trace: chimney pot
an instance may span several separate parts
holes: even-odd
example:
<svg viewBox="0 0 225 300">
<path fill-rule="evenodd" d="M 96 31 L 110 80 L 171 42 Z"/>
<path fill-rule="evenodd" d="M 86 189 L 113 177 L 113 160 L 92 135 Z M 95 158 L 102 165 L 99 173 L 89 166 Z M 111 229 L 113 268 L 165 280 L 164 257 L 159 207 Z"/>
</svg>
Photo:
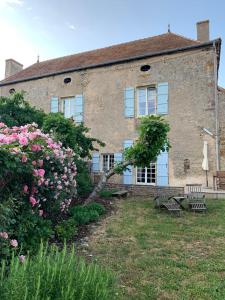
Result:
<svg viewBox="0 0 225 300">
<path fill-rule="evenodd" d="M 203 21 L 197 22 L 196 27 L 197 25 L 197 40 L 202 41 L 200 42 L 205 42 L 209 41 L 209 20 L 205 20 Z"/>
</svg>

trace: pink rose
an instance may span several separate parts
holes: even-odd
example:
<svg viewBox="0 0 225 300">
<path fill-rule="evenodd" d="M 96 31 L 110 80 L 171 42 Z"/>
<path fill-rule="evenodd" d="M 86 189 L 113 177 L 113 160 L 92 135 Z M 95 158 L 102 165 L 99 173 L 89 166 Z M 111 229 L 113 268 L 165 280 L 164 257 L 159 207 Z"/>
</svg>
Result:
<svg viewBox="0 0 225 300">
<path fill-rule="evenodd" d="M 24 193 L 27 193 L 28 191 L 28 186 L 26 185 L 24 185 L 23 190 Z"/>
<path fill-rule="evenodd" d="M 38 175 L 42 177 L 44 176 L 45 172 L 45 170 L 43 169 L 39 169 L 38 171 Z"/>
<path fill-rule="evenodd" d="M 31 203 L 32 207 L 36 205 L 37 203 L 36 199 L 35 198 L 31 196 L 29 199 L 30 203 Z"/>
<path fill-rule="evenodd" d="M 12 239 L 14 240 L 10 240 L 10 245 L 15 248 L 18 246 L 18 243 L 16 239 Z"/>
<path fill-rule="evenodd" d="M 39 160 L 38 162 L 40 167 L 44 166 L 43 165 L 43 160 Z"/>
<path fill-rule="evenodd" d="M 38 163 L 36 161 L 32 161 L 32 165 L 34 166 Z"/>
<path fill-rule="evenodd" d="M 23 137 L 19 137 L 19 143 L 24 146 L 28 144 L 28 139 L 27 138 L 22 136 Z"/>
<path fill-rule="evenodd" d="M 0 237 L 2 237 L 4 239 L 8 239 L 8 236 L 7 232 L 0 232 Z"/>
<path fill-rule="evenodd" d="M 43 210 L 39 210 L 39 216 L 43 216 L 44 211 Z"/>
<path fill-rule="evenodd" d="M 39 174 L 38 170 L 34 169 L 33 172 L 34 177 L 35 176 L 39 176 Z"/>
<path fill-rule="evenodd" d="M 31 150 L 34 152 L 37 152 L 41 150 L 41 146 L 36 144 L 35 144 L 31 146 Z"/>
<path fill-rule="evenodd" d="M 27 162 L 27 157 L 24 155 L 23 154 L 21 160 L 23 163 Z"/>
<path fill-rule="evenodd" d="M 24 263 L 25 259 L 25 256 L 24 255 L 20 255 L 19 258 L 20 262 L 23 263 Z"/>
</svg>

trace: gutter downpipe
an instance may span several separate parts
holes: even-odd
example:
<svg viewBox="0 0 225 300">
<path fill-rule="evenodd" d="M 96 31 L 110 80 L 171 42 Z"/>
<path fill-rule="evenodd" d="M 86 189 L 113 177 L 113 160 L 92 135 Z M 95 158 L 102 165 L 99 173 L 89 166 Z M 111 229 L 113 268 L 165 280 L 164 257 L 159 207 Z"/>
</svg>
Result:
<svg viewBox="0 0 225 300">
<path fill-rule="evenodd" d="M 218 78 L 217 61 L 217 57 L 216 46 L 215 41 L 213 41 L 214 59 L 214 79 L 215 85 L 214 90 L 215 108 L 215 125 L 216 133 L 215 137 L 216 143 L 216 170 L 219 171 L 220 169 L 220 163 L 219 146 L 219 127 L 218 110 L 218 92 L 217 88 L 218 82 Z"/>
</svg>

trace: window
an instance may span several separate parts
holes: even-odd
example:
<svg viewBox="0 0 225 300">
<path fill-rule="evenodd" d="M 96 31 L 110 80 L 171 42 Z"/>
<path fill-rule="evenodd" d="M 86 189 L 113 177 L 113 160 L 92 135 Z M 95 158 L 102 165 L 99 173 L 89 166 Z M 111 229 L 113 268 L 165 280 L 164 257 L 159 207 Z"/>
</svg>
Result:
<svg viewBox="0 0 225 300">
<path fill-rule="evenodd" d="M 140 71 L 145 72 L 150 70 L 151 66 L 149 65 L 143 65 L 140 67 Z"/>
<path fill-rule="evenodd" d="M 102 167 L 103 171 L 109 171 L 114 165 L 114 154 L 103 154 L 102 159 L 103 157 L 102 163 Z"/>
<path fill-rule="evenodd" d="M 61 105 L 61 109 L 64 114 L 65 118 L 70 118 L 75 116 L 75 98 L 65 98 L 67 99 L 63 99 Z"/>
<path fill-rule="evenodd" d="M 60 106 L 60 111 L 64 113 L 65 118 L 73 118 L 73 119 L 76 123 L 80 123 L 83 122 L 83 95 L 77 95 L 74 97 L 72 97 L 61 99 Z"/>
<path fill-rule="evenodd" d="M 145 167 L 137 168 L 137 184 L 156 184 L 156 163 L 151 163 L 149 167 Z"/>
<path fill-rule="evenodd" d="M 154 87 L 147 87 L 139 88 L 138 91 L 138 114 L 139 116 L 143 116 L 152 114 L 156 114 L 156 102 L 157 96 L 156 87 L 152 86 Z"/>
</svg>

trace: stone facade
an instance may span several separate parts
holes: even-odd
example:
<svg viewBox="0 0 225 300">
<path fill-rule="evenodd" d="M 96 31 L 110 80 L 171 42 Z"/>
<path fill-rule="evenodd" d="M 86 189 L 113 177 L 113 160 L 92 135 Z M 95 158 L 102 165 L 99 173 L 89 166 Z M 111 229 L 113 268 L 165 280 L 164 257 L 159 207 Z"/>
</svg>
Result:
<svg viewBox="0 0 225 300">
<path fill-rule="evenodd" d="M 11 87 L 18 91 L 24 90 L 31 104 L 48 112 L 50 111 L 50 100 L 53 95 L 61 98 L 73 96 L 80 94 L 84 94 L 84 124 L 91 129 L 90 135 L 100 139 L 107 145 L 101 152 L 110 153 L 122 152 L 124 139 L 134 140 L 137 136 L 136 128 L 138 123 L 137 112 L 137 96 L 135 96 L 135 118 L 124 118 L 124 102 L 123 95 L 125 87 L 130 86 L 137 88 L 143 86 L 155 85 L 160 82 L 168 82 L 169 90 L 169 100 L 168 113 L 165 117 L 169 122 L 171 129 L 169 136 L 172 147 L 169 152 L 169 186 L 182 186 L 188 183 L 206 183 L 205 174 L 201 167 L 203 158 L 203 142 L 207 139 L 209 147 L 209 185 L 212 186 L 212 175 L 216 170 L 216 152 L 215 139 L 205 133 L 201 128 L 206 128 L 215 134 L 215 89 L 216 85 L 214 73 L 214 51 L 212 47 L 198 49 L 139 60 L 131 62 L 116 64 L 109 66 L 90 69 L 63 74 L 30 81 L 16 83 L 0 87 L 0 95 L 7 96 Z M 141 72 L 140 67 L 148 63 L 152 68 L 146 72 Z M 63 83 L 65 77 L 71 77 L 71 82 L 67 84 Z M 133 172 L 133 185 L 136 181 L 136 172 Z M 122 184 L 122 178 L 117 177 L 116 181 Z"/>
<path fill-rule="evenodd" d="M 224 171 L 225 171 L 225 89 L 223 89 L 219 88 L 218 94 L 219 110 L 218 108 L 219 113 L 220 137 L 220 169 Z"/>
</svg>

